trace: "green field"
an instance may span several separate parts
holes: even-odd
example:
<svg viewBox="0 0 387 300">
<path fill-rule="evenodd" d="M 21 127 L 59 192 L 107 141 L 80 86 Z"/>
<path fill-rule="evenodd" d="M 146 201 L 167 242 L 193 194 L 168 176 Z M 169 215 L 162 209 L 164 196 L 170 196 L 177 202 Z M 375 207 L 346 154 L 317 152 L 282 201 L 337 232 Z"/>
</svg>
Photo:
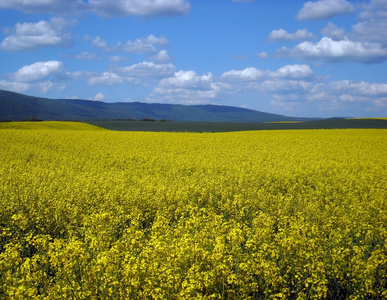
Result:
<svg viewBox="0 0 387 300">
<path fill-rule="evenodd" d="M 300 122 L 282 122 L 260 123 L 206 122 L 168 122 L 130 121 L 90 121 L 89 124 L 112 130 L 125 131 L 144 131 L 167 132 L 224 132 L 239 131 L 262 130 L 300 129 L 334 129 L 357 128 L 364 128 L 383 129 L 387 128 L 387 119 L 325 119 L 323 120 Z"/>
<path fill-rule="evenodd" d="M 279 122 L 257 123 L 210 122 L 188 122 L 156 121 L 89 121 L 85 123 L 81 122 L 59 121 L 27 122 L 28 121 L 16 122 L 0 122 L 0 129 L 4 128 L 25 129 L 61 129 L 84 130 L 98 130 L 107 129 L 117 131 L 141 131 L 164 132 L 227 132 L 240 131 L 263 130 L 305 129 L 344 129 L 348 128 L 369 129 L 387 129 L 387 118 L 363 118 L 361 119 L 328 119 L 312 121 L 291 121 Z"/>
</svg>

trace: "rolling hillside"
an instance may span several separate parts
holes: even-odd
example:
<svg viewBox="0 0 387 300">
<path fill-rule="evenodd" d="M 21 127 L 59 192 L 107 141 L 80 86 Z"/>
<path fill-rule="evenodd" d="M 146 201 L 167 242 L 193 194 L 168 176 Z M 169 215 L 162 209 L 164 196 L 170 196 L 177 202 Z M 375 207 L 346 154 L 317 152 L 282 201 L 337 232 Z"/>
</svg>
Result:
<svg viewBox="0 0 387 300">
<path fill-rule="evenodd" d="M 7 121 L 36 120 L 71 120 L 75 121 L 96 120 L 103 120 L 132 119 L 139 120 L 146 119 L 180 121 L 221 122 L 237 122 L 241 123 L 250 122 L 301 121 L 308 119 L 291 117 L 235 107 L 212 105 L 191 105 L 191 106 L 171 104 L 151 104 L 138 102 L 124 103 L 109 103 L 86 100 L 52 99 L 34 97 L 3 90 L 0 90 L 0 121 Z"/>
</svg>

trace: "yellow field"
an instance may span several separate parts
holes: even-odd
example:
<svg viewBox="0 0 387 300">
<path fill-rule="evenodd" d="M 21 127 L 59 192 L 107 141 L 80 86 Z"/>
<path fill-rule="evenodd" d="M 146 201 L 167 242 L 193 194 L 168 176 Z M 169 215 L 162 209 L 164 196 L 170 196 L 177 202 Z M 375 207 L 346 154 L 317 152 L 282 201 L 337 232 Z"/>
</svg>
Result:
<svg viewBox="0 0 387 300">
<path fill-rule="evenodd" d="M 387 130 L 307 130 L 218 133 L 165 133 L 94 131 L 1 129 L 0 138 L 0 299 L 382 299 L 387 297 Z"/>
<path fill-rule="evenodd" d="M 99 127 L 84 123 L 67 121 L 66 122 L 60 121 L 54 121 L 34 122 L 23 121 L 19 122 L 0 122 L 0 129 L 17 129 L 38 130 L 36 129 L 43 130 L 105 130 Z"/>
</svg>

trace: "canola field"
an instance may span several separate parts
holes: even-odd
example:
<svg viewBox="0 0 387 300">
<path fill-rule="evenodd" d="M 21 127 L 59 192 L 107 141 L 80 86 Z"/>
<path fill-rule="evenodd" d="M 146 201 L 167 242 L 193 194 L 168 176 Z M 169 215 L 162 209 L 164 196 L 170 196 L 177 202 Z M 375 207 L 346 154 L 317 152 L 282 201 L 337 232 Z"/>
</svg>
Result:
<svg viewBox="0 0 387 300">
<path fill-rule="evenodd" d="M 228 133 L 168 133 L 38 129 L 0 129 L 0 299 L 387 299 L 387 129 L 378 129 L 252 131 Z"/>
</svg>

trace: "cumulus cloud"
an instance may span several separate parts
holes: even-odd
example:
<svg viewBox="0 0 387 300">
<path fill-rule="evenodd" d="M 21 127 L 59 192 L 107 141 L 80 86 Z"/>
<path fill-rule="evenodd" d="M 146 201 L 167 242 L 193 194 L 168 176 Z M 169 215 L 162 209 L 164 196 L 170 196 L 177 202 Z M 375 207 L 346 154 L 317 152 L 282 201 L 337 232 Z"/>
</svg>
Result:
<svg viewBox="0 0 387 300">
<path fill-rule="evenodd" d="M 249 67 L 242 70 L 231 70 L 224 72 L 220 77 L 215 77 L 212 73 L 202 74 L 198 74 L 194 71 L 176 71 L 173 76 L 162 79 L 155 88 L 151 96 L 148 100 L 159 99 L 163 101 L 185 103 L 185 104 L 204 103 L 225 97 L 229 95 L 250 90 L 259 91 L 265 93 L 287 93 L 291 92 L 300 93 L 306 93 L 314 86 L 311 81 L 314 77 L 314 73 L 308 65 L 303 64 L 301 65 L 287 65 L 274 71 L 266 70 L 260 70 L 253 67 Z"/>
<path fill-rule="evenodd" d="M 42 13 L 63 14 L 78 13 L 83 11 L 87 9 L 87 5 L 84 1 L 80 0 L 19 0 L 2 0 L 0 3 L 0 9 L 9 9 L 20 10 L 24 12 L 31 13 Z"/>
<path fill-rule="evenodd" d="M 387 22 L 387 14 L 385 18 L 374 18 L 360 22 L 352 26 L 352 32 L 348 35 L 351 39 L 359 41 L 367 41 L 372 42 L 379 43 L 386 47 L 387 47 L 387 36 L 386 32 Z"/>
<path fill-rule="evenodd" d="M 111 50 L 108 47 L 108 43 L 100 37 L 98 36 L 97 36 L 93 39 L 92 40 L 92 44 L 93 46 L 101 49 L 106 51 Z M 84 37 L 87 39 L 91 39 L 91 37 L 87 36 Z"/>
<path fill-rule="evenodd" d="M 97 75 L 92 76 L 88 81 L 89 85 L 96 86 L 96 85 L 107 86 L 119 85 L 120 84 L 129 83 L 142 85 L 146 85 L 148 81 L 157 80 L 173 75 L 176 69 L 173 64 L 156 64 L 152 62 L 144 61 L 143 62 L 126 67 L 112 67 L 110 71 Z"/>
<path fill-rule="evenodd" d="M 156 44 L 163 45 L 167 45 L 169 42 L 166 38 L 162 36 L 158 38 L 159 37 L 156 37 L 152 34 L 145 38 L 144 38 L 140 40 L 144 43 Z"/>
<path fill-rule="evenodd" d="M 268 39 L 272 41 L 279 40 L 286 41 L 303 40 L 307 40 L 316 39 L 315 35 L 305 29 L 300 29 L 296 31 L 297 32 L 291 34 L 289 33 L 285 30 L 281 28 L 282 29 L 276 30 L 274 30 L 269 34 Z"/>
<path fill-rule="evenodd" d="M 336 25 L 330 22 L 328 22 L 328 23 L 321 31 L 323 35 L 330 38 L 335 41 L 343 40 L 344 38 L 345 30 L 336 26 Z"/>
<path fill-rule="evenodd" d="M 199 74 L 194 71 L 176 71 L 173 75 L 160 80 L 147 100 L 151 102 L 164 102 L 188 104 L 216 103 L 223 100 L 233 94 L 244 93 L 250 91 L 258 92 L 272 99 L 271 105 L 281 107 L 284 111 L 297 109 L 299 111 L 306 109 L 344 111 L 348 105 L 367 105 L 376 108 L 386 106 L 387 90 L 387 84 L 381 83 L 371 83 L 363 81 L 354 81 L 346 80 L 327 82 L 325 80 L 316 82 L 316 76 L 310 66 L 306 64 L 289 64 L 274 70 L 262 70 L 252 67 L 239 70 L 230 70 L 217 77 L 210 73 L 204 74 Z"/>
<path fill-rule="evenodd" d="M 363 103 L 362 105 L 371 109 L 383 107 L 386 107 L 387 84 L 373 83 L 362 81 L 354 81 L 346 80 L 327 82 L 321 82 L 317 83 L 301 81 L 281 81 L 274 82 L 265 81 L 260 88 L 261 91 L 273 92 L 273 98 L 272 105 L 281 106 L 287 110 L 295 108 L 300 109 L 309 105 L 309 110 L 314 109 L 322 111 L 337 111 L 342 110 L 342 114 L 346 112 L 346 108 L 350 105 L 359 105 L 359 103 Z"/>
<path fill-rule="evenodd" d="M 162 36 L 160 37 L 156 37 L 152 34 L 145 38 L 139 38 L 134 41 L 129 40 L 125 43 L 119 42 L 115 45 L 109 45 L 105 40 L 98 36 L 94 38 L 87 36 L 84 37 L 88 40 L 92 40 L 92 45 L 98 48 L 103 51 L 110 52 L 114 51 L 118 51 L 137 54 L 152 54 L 157 52 L 155 45 L 166 45 L 170 42 L 166 38 Z"/>
<path fill-rule="evenodd" d="M 13 74 L 14 80 L 18 82 L 34 82 L 46 79 L 53 75 L 57 74 L 61 72 L 63 68 L 63 63 L 59 61 L 47 61 L 45 62 L 37 62 L 33 64 L 23 67 Z"/>
<path fill-rule="evenodd" d="M 66 89 L 66 85 L 62 83 L 57 83 L 49 81 L 44 81 L 46 82 L 42 82 L 38 83 L 38 87 L 39 87 L 41 93 L 46 93 L 51 90 L 54 89 L 58 91 L 62 91 Z"/>
<path fill-rule="evenodd" d="M 76 79 L 74 80 L 85 79 L 95 77 L 99 76 L 97 72 L 77 71 L 74 71 L 76 72 L 70 72 L 60 75 L 65 79 Z"/>
<path fill-rule="evenodd" d="M 97 94 L 92 98 L 89 98 L 89 100 L 98 101 L 103 101 L 106 97 L 107 96 L 102 93 L 99 93 Z"/>
<path fill-rule="evenodd" d="M 104 72 L 101 76 L 93 77 L 88 80 L 88 84 L 92 86 L 112 86 L 121 84 L 126 83 L 131 81 L 131 79 L 123 77 L 111 72 Z"/>
<path fill-rule="evenodd" d="M 334 62 L 352 61 L 366 63 L 375 63 L 385 61 L 387 58 L 387 49 L 381 47 L 381 45 L 376 43 L 360 42 L 356 42 L 346 39 L 338 41 L 334 41 L 332 38 L 324 37 L 318 42 L 314 43 L 305 41 L 299 44 L 292 49 L 284 47 L 276 51 L 276 55 L 281 57 L 292 56 L 304 59 L 316 59 Z"/>
<path fill-rule="evenodd" d="M 267 58 L 268 56 L 268 54 L 267 53 L 263 51 L 264 52 L 256 53 L 256 57 L 257 56 L 261 58 Z"/>
<path fill-rule="evenodd" d="M 109 56 L 109 60 L 114 63 L 117 63 L 126 61 L 127 60 L 123 57 L 118 55 L 115 55 L 110 57 Z"/>
<path fill-rule="evenodd" d="M 8 30 L 12 32 L 12 34 L 4 39 L 0 46 L 1 49 L 7 51 L 14 51 L 33 50 L 41 48 L 56 46 L 65 47 L 72 44 L 72 35 L 70 31 L 71 27 L 75 24 L 75 21 L 68 20 L 61 18 L 53 18 L 48 22 L 43 20 L 36 23 L 16 23 L 14 30 Z"/>
<path fill-rule="evenodd" d="M 28 83 L 20 82 L 8 81 L 4 80 L 0 80 L 0 89 L 2 89 L 17 92 L 25 92 L 29 89 L 30 85 Z"/>
<path fill-rule="evenodd" d="M 175 88 L 196 89 L 211 89 L 211 84 L 213 80 L 213 76 L 211 73 L 199 75 L 194 71 L 177 71 L 173 77 L 166 78 L 162 80 L 159 84 L 160 87 L 169 88 Z"/>
<path fill-rule="evenodd" d="M 49 81 L 45 81 L 34 83 L 21 82 L 13 81 L 0 80 L 0 89 L 3 89 L 16 92 L 20 92 L 20 93 L 29 91 L 29 90 L 33 89 L 37 90 L 42 93 L 46 93 L 49 91 L 54 89 L 58 91 L 62 91 L 66 89 L 66 85 L 62 83 L 57 83 Z"/>
<path fill-rule="evenodd" d="M 371 109 L 381 107 L 386 104 L 387 94 L 387 84 L 381 83 L 372 83 L 361 81 L 342 80 L 340 81 L 335 81 L 324 83 L 316 83 L 306 96 L 306 101 L 316 102 L 320 103 L 319 108 L 321 110 L 329 109 L 332 110 L 344 109 L 346 105 L 356 105 L 356 103 L 366 103 L 366 105 L 371 105 Z"/>
<path fill-rule="evenodd" d="M 271 73 L 271 77 L 278 78 L 286 78 L 297 79 L 306 78 L 310 77 L 314 75 L 314 73 L 309 66 L 309 65 L 304 64 L 300 65 L 295 64 L 297 65 L 287 65 L 278 69 L 277 71 Z"/>
<path fill-rule="evenodd" d="M 141 16 L 161 16 L 159 15 L 175 16 L 188 14 L 191 10 L 190 4 L 185 0 L 113 0 L 89 0 L 91 10 L 105 17 L 128 16 L 136 15 Z"/>
<path fill-rule="evenodd" d="M 319 85 L 316 89 L 317 91 L 327 89 L 331 91 L 331 93 L 340 94 L 338 95 L 346 94 L 350 94 L 360 96 L 369 96 L 376 97 L 387 96 L 387 84 L 383 83 L 370 83 L 363 81 L 359 81 L 344 80 L 340 81 L 335 81 L 331 82 L 328 86 L 326 85 Z"/>
<path fill-rule="evenodd" d="M 70 14 L 79 14 L 85 12 L 94 12 L 105 17 L 128 16 L 175 16 L 188 14 L 191 10 L 191 6 L 187 0 L 91 0 L 87 1 L 77 0 L 2 0 L 0 3 L 0 9 L 14 9 L 29 13 L 33 13 Z"/>
<path fill-rule="evenodd" d="M 387 16 L 387 2 L 384 0 L 371 0 L 370 2 L 365 4 L 361 5 L 362 9 L 362 11 L 359 16 L 359 17 L 363 19 L 380 18 L 386 18 Z"/>
<path fill-rule="evenodd" d="M 309 66 L 310 65 L 302 64 L 296 64 L 292 65 L 286 65 L 282 67 L 275 71 L 263 70 L 259 70 L 253 67 L 250 67 L 243 70 L 231 70 L 223 73 L 220 78 L 222 81 L 229 82 L 243 82 L 258 81 L 262 81 L 270 79 L 304 79 L 311 78 L 315 74 Z"/>
<path fill-rule="evenodd" d="M 114 72 L 122 76 L 129 77 L 135 79 L 158 79 L 167 77 L 173 75 L 177 68 L 171 63 L 165 64 L 157 64 L 153 62 L 145 61 L 126 67 L 114 68 Z"/>
<path fill-rule="evenodd" d="M 231 70 L 223 73 L 221 76 L 222 79 L 228 81 L 255 81 L 263 77 L 264 73 L 264 72 L 253 67 L 250 67 L 243 70 Z"/>
<path fill-rule="evenodd" d="M 170 56 L 169 56 L 167 51 L 165 50 L 160 50 L 156 55 L 149 57 L 153 60 L 159 62 L 170 62 L 172 60 Z"/>
<path fill-rule="evenodd" d="M 183 103 L 186 104 L 195 104 L 206 103 L 208 100 L 216 98 L 219 91 L 219 87 L 214 81 L 214 76 L 210 73 L 200 75 L 193 71 L 178 71 L 172 76 L 164 79 L 160 81 L 147 101 L 152 101 L 153 98 L 162 99 L 162 101 Z"/>
<path fill-rule="evenodd" d="M 355 9 L 354 5 L 349 2 L 345 0 L 322 0 L 314 2 L 310 1 L 304 4 L 301 10 L 298 12 L 297 19 L 302 20 L 314 20 L 327 19 L 338 15 L 354 13 Z"/>
<path fill-rule="evenodd" d="M 373 102 L 373 104 L 377 107 L 383 108 L 387 108 L 387 97 L 381 97 L 383 98 L 375 99 Z"/>
<path fill-rule="evenodd" d="M 266 80 L 259 84 L 256 88 L 261 91 L 264 92 L 285 93 L 283 92 L 290 93 L 288 92 L 306 93 L 310 90 L 313 85 L 311 82 L 309 82 L 302 80 L 286 80 L 282 79 L 280 80 Z"/>
<path fill-rule="evenodd" d="M 86 60 L 93 61 L 101 60 L 102 58 L 102 57 L 93 52 L 94 53 L 91 53 L 87 51 L 80 53 L 76 55 L 75 56 L 76 59 Z"/>
</svg>

